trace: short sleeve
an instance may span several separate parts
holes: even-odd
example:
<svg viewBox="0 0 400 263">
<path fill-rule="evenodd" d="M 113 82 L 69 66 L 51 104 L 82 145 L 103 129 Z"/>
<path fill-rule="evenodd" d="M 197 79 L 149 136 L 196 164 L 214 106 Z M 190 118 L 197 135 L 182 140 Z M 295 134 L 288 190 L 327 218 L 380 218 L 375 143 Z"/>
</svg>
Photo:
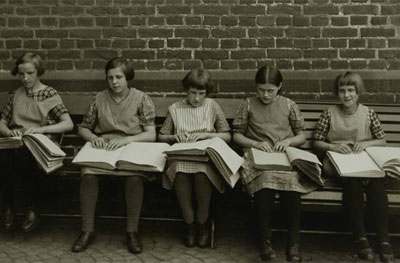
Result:
<svg viewBox="0 0 400 263">
<path fill-rule="evenodd" d="M 143 126 L 154 126 L 155 124 L 155 108 L 153 103 L 150 97 L 146 94 L 144 94 L 140 105 L 138 110 L 139 124 Z"/>
<path fill-rule="evenodd" d="M 289 121 L 293 132 L 296 134 L 301 131 L 304 131 L 305 129 L 305 123 L 304 118 L 297 104 L 294 102 L 290 100 L 289 104 L 290 106 L 289 117 Z"/>
<path fill-rule="evenodd" d="M 167 135 L 172 135 L 174 132 L 174 125 L 172 117 L 169 111 L 168 112 L 166 118 L 159 132 L 160 134 Z"/>
<path fill-rule="evenodd" d="M 314 140 L 325 141 L 326 141 L 327 136 L 330 128 L 330 124 L 331 120 L 330 114 L 328 110 L 325 110 L 321 115 L 318 122 L 316 129 L 314 132 L 313 137 Z"/>
<path fill-rule="evenodd" d="M 96 104 L 96 99 L 94 98 L 87 113 L 85 115 L 83 119 L 83 121 L 79 126 L 93 131 L 98 122 L 97 115 L 98 110 Z"/>
<path fill-rule="evenodd" d="M 377 114 L 376 114 L 374 110 L 369 108 L 368 115 L 368 116 L 370 123 L 370 130 L 372 135 L 374 139 L 383 139 L 385 136 L 385 134 L 381 126 L 381 124 Z"/>
<path fill-rule="evenodd" d="M 213 101 L 213 110 L 215 118 L 215 121 L 214 126 L 216 130 L 216 132 L 225 132 L 230 131 L 230 127 L 226 119 L 225 115 L 220 106 L 217 102 Z"/>
<path fill-rule="evenodd" d="M 10 92 L 9 95 L 6 105 L 3 110 L 1 114 L 1 119 L 3 119 L 8 123 L 10 123 L 12 119 L 13 109 L 14 92 Z"/>
<path fill-rule="evenodd" d="M 245 99 L 239 106 L 238 111 L 237 109 L 236 114 L 232 124 L 233 128 L 233 132 L 245 133 L 247 129 L 248 125 L 248 121 L 249 107 L 250 107 L 249 103 L 249 99 Z"/>
</svg>

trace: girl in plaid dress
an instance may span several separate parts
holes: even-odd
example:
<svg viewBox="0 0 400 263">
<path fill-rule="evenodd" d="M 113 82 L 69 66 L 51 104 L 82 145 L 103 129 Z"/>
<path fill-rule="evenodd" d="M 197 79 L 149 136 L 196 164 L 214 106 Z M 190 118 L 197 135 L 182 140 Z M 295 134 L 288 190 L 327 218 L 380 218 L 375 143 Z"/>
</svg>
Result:
<svg viewBox="0 0 400 263">
<path fill-rule="evenodd" d="M 92 103 L 88 112 L 78 130 L 78 134 L 95 148 L 104 149 L 111 151 L 115 150 L 134 141 L 150 142 L 155 141 L 156 136 L 154 120 L 155 116 L 154 106 L 149 96 L 141 91 L 128 87 L 128 81 L 134 79 L 134 69 L 132 63 L 128 60 L 120 57 L 116 57 L 108 61 L 105 67 L 106 78 L 109 88 L 97 94 Z M 151 174 L 132 171 L 131 175 L 121 172 L 115 171 L 115 175 L 125 175 L 125 193 L 127 218 L 126 223 L 126 234 L 128 251 L 135 254 L 142 252 L 142 244 L 138 232 L 138 225 L 143 198 L 143 180 L 153 179 Z M 98 181 L 99 173 L 84 167 L 81 171 L 80 201 L 81 205 L 82 223 L 81 233 L 72 246 L 72 252 L 81 252 L 87 249 L 90 244 L 94 239 L 94 218 L 99 189 Z"/>
<path fill-rule="evenodd" d="M 276 193 L 279 192 L 280 202 L 285 212 L 288 226 L 289 238 L 286 251 L 287 259 L 292 262 L 300 262 L 302 258 L 300 253 L 299 244 L 300 239 L 299 232 L 301 205 L 300 194 L 310 192 L 318 187 L 314 182 L 297 171 L 279 171 L 259 170 L 255 168 L 250 160 L 248 149 L 252 147 L 267 152 L 284 152 L 288 146 L 300 146 L 305 142 L 304 125 L 304 120 L 298 106 L 291 100 L 280 95 L 283 80 L 280 71 L 275 68 L 265 66 L 259 69 L 255 77 L 257 96 L 245 99 L 239 108 L 233 123 L 233 140 L 245 149 L 244 162 L 241 172 L 242 180 L 248 192 L 254 199 L 257 212 L 259 249 L 262 260 L 270 260 L 276 258 L 271 242 L 270 218 Z"/>
<path fill-rule="evenodd" d="M 213 100 L 207 97 L 213 90 L 213 82 L 208 72 L 201 69 L 196 69 L 189 72 L 182 81 L 183 88 L 187 91 L 187 95 L 186 99 L 175 103 L 169 107 L 167 116 L 159 134 L 159 140 L 170 143 L 191 142 L 217 137 L 221 138 L 227 142 L 231 139 L 229 126 L 223 113 L 219 105 Z M 221 194 L 224 190 L 224 182 L 221 175 L 218 174 L 214 166 L 207 162 L 183 161 L 169 161 L 167 169 L 162 179 L 163 187 L 167 189 L 174 189 L 176 193 L 186 227 L 186 232 L 184 242 L 187 247 L 191 247 L 195 246 L 196 240 L 199 247 L 205 247 L 209 241 L 209 235 L 208 222 L 210 202 L 213 188 L 216 188 Z M 192 203 L 193 193 L 197 202 L 197 208 L 195 212 Z M 196 235 L 195 222 L 198 226 L 197 240 Z"/>
<path fill-rule="evenodd" d="M 314 147 L 321 152 L 333 151 L 345 154 L 362 152 L 367 147 L 372 146 L 385 145 L 385 135 L 381 127 L 379 119 L 373 110 L 359 103 L 358 104 L 359 95 L 364 89 L 362 78 L 358 74 L 351 72 L 345 72 L 336 78 L 334 86 L 334 92 L 341 104 L 332 106 L 323 112 L 318 123 L 317 128 L 313 136 L 314 140 Z M 373 252 L 369 244 L 364 226 L 364 190 L 367 197 L 367 201 L 371 209 L 371 214 L 377 231 L 378 243 L 378 251 L 383 262 L 393 262 L 394 260 L 392 248 L 389 242 L 388 231 L 388 200 L 385 189 L 384 182 L 384 178 L 378 178 L 368 179 L 347 177 L 349 178 L 342 178 L 343 188 L 343 199 L 347 213 L 349 216 L 355 239 L 358 254 L 360 258 L 368 260 L 373 260 L 374 256 Z M 324 162 L 324 173 L 330 175 L 337 176 L 336 171 L 329 159 L 325 155 Z"/>
<path fill-rule="evenodd" d="M 18 137 L 25 134 L 38 133 L 48 134 L 51 139 L 55 140 L 57 135 L 73 129 L 73 124 L 68 112 L 56 90 L 42 83 L 40 77 L 44 74 L 45 70 L 42 65 L 42 61 L 40 56 L 34 53 L 28 52 L 18 58 L 11 73 L 18 76 L 23 85 L 9 95 L 7 104 L 1 114 L 0 127 L 0 135 L 6 137 Z M 25 148 L 20 149 L 4 150 L 0 150 L 0 154 L 1 166 L 4 170 L 1 177 L 2 181 L 2 217 L 4 226 L 8 230 L 14 227 L 14 222 L 13 199 L 15 186 L 14 185 L 16 177 L 21 177 L 23 185 L 26 210 L 25 216 L 21 227 L 23 232 L 28 232 L 34 229 L 39 222 L 38 207 L 40 196 L 40 179 L 41 173 L 32 154 Z"/>
</svg>

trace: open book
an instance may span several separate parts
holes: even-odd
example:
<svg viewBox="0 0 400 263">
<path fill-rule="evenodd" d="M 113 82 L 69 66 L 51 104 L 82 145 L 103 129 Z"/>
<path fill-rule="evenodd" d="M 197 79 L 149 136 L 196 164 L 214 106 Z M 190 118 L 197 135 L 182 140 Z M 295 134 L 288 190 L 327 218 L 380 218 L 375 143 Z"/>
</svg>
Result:
<svg viewBox="0 0 400 263">
<path fill-rule="evenodd" d="M 329 151 L 328 150 L 327 155 L 333 164 L 340 176 L 351 177 L 366 177 L 375 178 L 384 177 L 386 171 L 389 176 L 400 178 L 400 148 L 396 147 L 367 147 L 364 151 L 358 154 L 345 154 Z"/>
<path fill-rule="evenodd" d="M 90 142 L 86 142 L 86 143 L 71 162 L 79 165 L 93 167 L 108 170 L 123 170 L 138 171 L 159 172 L 163 172 L 166 161 L 166 155 L 162 152 L 170 147 L 168 143 L 142 142 L 133 142 L 117 149 L 113 151 L 109 151 L 102 149 L 97 149 L 92 147 Z"/>
<path fill-rule="evenodd" d="M 255 169 L 268 170 L 291 171 L 295 167 L 319 185 L 325 184 L 321 178 L 321 169 L 322 163 L 318 160 L 317 156 L 312 153 L 292 147 L 288 147 L 286 152 L 274 152 L 270 153 L 253 148 L 250 149 L 250 152 Z"/>
<path fill-rule="evenodd" d="M 37 162 L 40 168 L 46 173 L 50 173 L 54 171 L 63 165 L 63 161 L 66 155 L 58 146 L 45 135 L 41 134 L 29 134 L 18 137 L 6 137 L 0 139 L 0 149 L 11 149 L 20 148 L 25 145 L 32 154 Z"/>
<path fill-rule="evenodd" d="M 243 159 L 234 151 L 220 138 L 216 137 L 216 138 L 198 141 L 193 143 L 177 143 L 173 145 L 167 150 L 164 152 L 168 155 L 168 159 L 179 159 L 184 160 L 187 158 L 179 158 L 179 156 L 208 156 L 214 164 L 225 180 L 232 188 L 234 187 L 239 178 L 239 169 L 243 163 Z M 193 159 L 189 158 L 189 160 L 196 160 L 196 158 Z"/>
</svg>

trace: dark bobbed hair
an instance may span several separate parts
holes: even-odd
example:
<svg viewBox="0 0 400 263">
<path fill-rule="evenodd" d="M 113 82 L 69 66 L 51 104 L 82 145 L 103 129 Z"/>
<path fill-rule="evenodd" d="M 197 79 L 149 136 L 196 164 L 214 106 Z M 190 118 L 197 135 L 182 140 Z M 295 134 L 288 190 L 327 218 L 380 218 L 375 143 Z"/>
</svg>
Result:
<svg viewBox="0 0 400 263">
<path fill-rule="evenodd" d="M 262 66 L 257 72 L 255 78 L 255 83 L 258 84 L 272 84 L 279 87 L 281 84 L 283 80 L 282 74 L 281 73 L 277 68 L 269 66 Z M 279 93 L 281 90 L 280 88 Z"/>
<path fill-rule="evenodd" d="M 37 71 L 38 76 L 42 76 L 45 72 L 45 68 L 43 67 L 42 58 L 38 54 L 31 52 L 27 52 L 20 56 L 16 61 L 14 66 L 11 70 L 11 74 L 14 76 L 15 76 L 19 73 L 18 68 L 19 65 L 21 64 L 28 63 L 32 63 L 35 67 Z"/>
<path fill-rule="evenodd" d="M 355 87 L 357 94 L 361 94 L 364 90 L 364 86 L 363 81 L 360 75 L 354 72 L 348 71 L 346 72 L 341 74 L 336 77 L 334 84 L 334 90 L 333 90 L 335 95 L 339 95 L 338 94 L 339 87 L 344 86 L 355 86 Z"/>
<path fill-rule="evenodd" d="M 210 74 L 205 70 L 203 69 L 193 69 L 183 78 L 182 83 L 184 90 L 188 90 L 189 88 L 193 88 L 201 90 L 206 90 L 206 94 L 208 95 L 213 92 L 214 88 L 214 84 Z"/>
<path fill-rule="evenodd" d="M 107 72 L 112 69 L 116 68 L 121 67 L 122 71 L 124 74 L 127 81 L 133 80 L 135 76 L 135 72 L 134 69 L 133 64 L 130 60 L 120 57 L 116 57 L 111 59 L 106 63 L 105 69 L 105 73 L 107 76 Z"/>
</svg>

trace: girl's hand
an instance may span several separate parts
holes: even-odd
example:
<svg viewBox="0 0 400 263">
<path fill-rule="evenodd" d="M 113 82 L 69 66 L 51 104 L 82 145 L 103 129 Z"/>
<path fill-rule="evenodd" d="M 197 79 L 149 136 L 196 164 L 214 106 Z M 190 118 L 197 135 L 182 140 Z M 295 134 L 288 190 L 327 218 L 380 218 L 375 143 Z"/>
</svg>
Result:
<svg viewBox="0 0 400 263">
<path fill-rule="evenodd" d="M 349 145 L 343 143 L 341 144 L 334 144 L 331 148 L 332 151 L 345 154 L 349 154 L 353 152 L 353 151 Z"/>
<path fill-rule="evenodd" d="M 368 147 L 368 141 L 363 141 L 365 142 L 356 142 L 353 147 L 353 152 L 356 153 L 360 153 L 364 150 L 365 150 L 366 147 Z"/>
<path fill-rule="evenodd" d="M 253 144 L 253 148 L 254 148 L 267 152 L 273 152 L 273 150 L 269 143 L 264 141 L 265 142 L 257 142 L 254 146 Z"/>
<path fill-rule="evenodd" d="M 187 142 L 187 138 L 188 140 L 189 134 L 187 133 L 182 133 L 178 134 L 175 134 L 174 137 L 176 142 L 181 143 Z"/>
<path fill-rule="evenodd" d="M 43 133 L 43 128 L 41 127 L 31 127 L 27 129 L 26 129 L 24 133 L 24 135 L 29 134 L 39 133 Z"/>
<path fill-rule="evenodd" d="M 112 151 L 116 150 L 121 147 L 127 144 L 127 143 L 123 138 L 121 139 L 113 139 L 111 140 L 106 144 L 105 149 L 108 151 Z"/>
<path fill-rule="evenodd" d="M 278 152 L 285 152 L 288 146 L 290 146 L 291 141 L 289 140 L 291 139 L 283 139 L 285 140 L 278 141 L 274 146 L 274 150 Z"/>
<path fill-rule="evenodd" d="M 207 139 L 209 138 L 207 133 L 193 133 L 195 134 L 190 134 L 187 139 L 187 142 L 197 142 L 195 141 Z"/>
<path fill-rule="evenodd" d="M 107 144 L 106 143 L 102 137 L 97 137 L 98 136 L 94 137 L 94 138 L 90 140 L 92 147 L 98 149 L 103 149 L 105 148 Z"/>
<path fill-rule="evenodd" d="M 23 135 L 23 132 L 21 130 L 15 129 L 13 130 L 11 130 L 9 134 L 9 137 L 19 137 Z"/>
</svg>

